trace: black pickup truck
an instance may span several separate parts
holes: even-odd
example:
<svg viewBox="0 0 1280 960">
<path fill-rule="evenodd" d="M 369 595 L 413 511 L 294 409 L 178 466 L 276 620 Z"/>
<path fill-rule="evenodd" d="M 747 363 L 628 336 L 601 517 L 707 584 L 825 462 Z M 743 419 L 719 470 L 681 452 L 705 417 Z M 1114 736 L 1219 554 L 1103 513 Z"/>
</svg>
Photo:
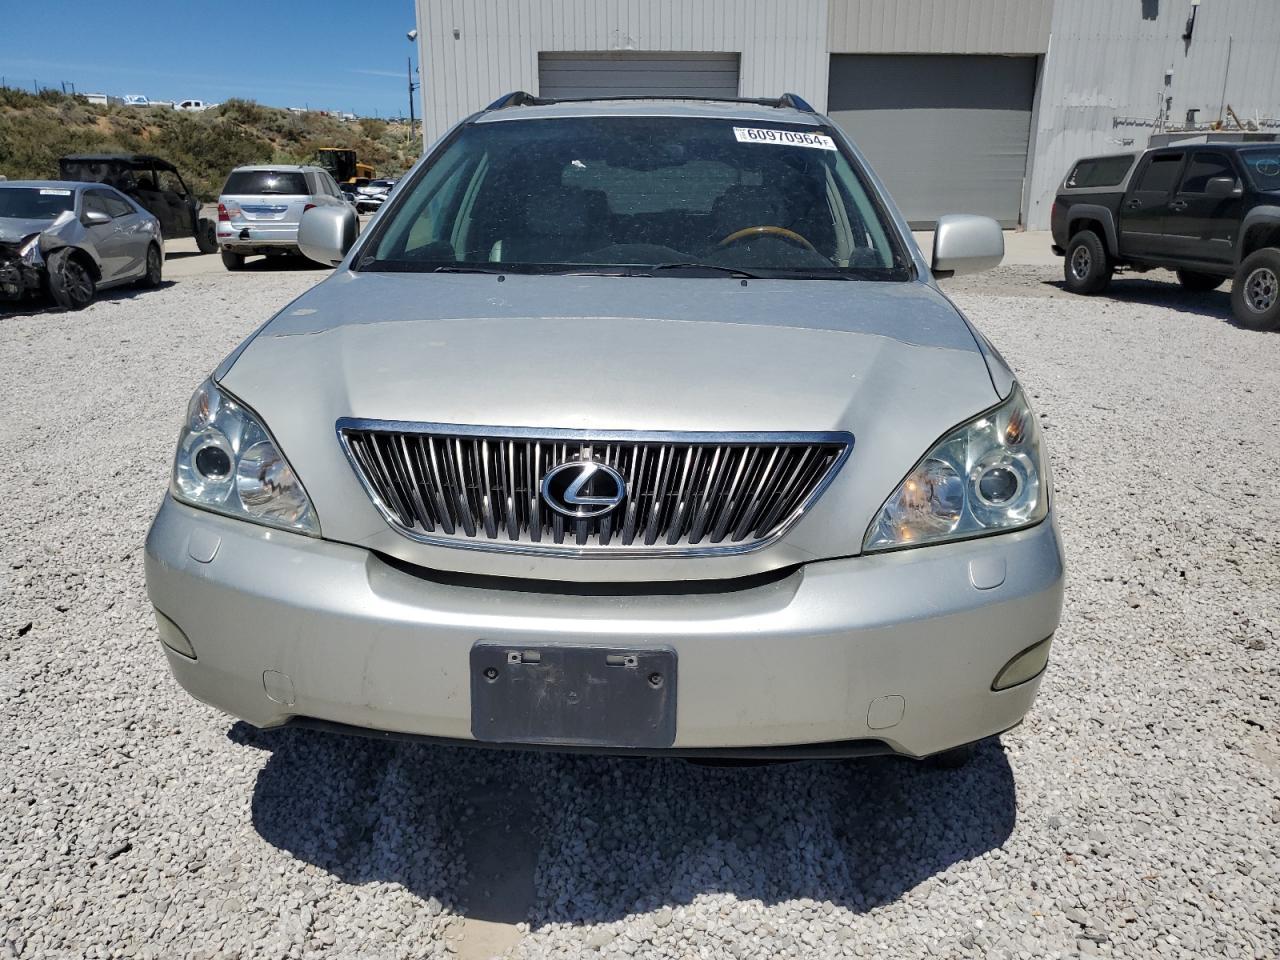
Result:
<svg viewBox="0 0 1280 960">
<path fill-rule="evenodd" d="M 1052 210 L 1053 251 L 1064 258 L 1065 286 L 1072 292 L 1087 294 L 1103 291 L 1117 269 L 1171 268 L 1185 289 L 1199 291 L 1215 289 L 1230 277 L 1233 281 L 1231 300 L 1234 314 L 1241 325 L 1257 330 L 1280 329 L 1280 144 L 1240 142 L 1182 143 L 1141 152 L 1079 159 L 1060 186 Z"/>
</svg>

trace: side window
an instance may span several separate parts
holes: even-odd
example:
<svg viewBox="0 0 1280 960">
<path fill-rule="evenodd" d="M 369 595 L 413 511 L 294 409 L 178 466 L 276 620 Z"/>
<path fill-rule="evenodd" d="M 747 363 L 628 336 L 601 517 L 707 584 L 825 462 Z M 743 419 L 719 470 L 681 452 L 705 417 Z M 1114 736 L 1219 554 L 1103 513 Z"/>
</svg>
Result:
<svg viewBox="0 0 1280 960">
<path fill-rule="evenodd" d="M 1220 177 L 1236 178 L 1236 174 L 1228 157 L 1224 154 L 1210 153 L 1196 153 L 1192 157 L 1182 181 L 1180 193 L 1205 193 L 1208 180 Z"/>
<path fill-rule="evenodd" d="M 442 165 L 435 165 L 415 188 L 415 198 L 429 197 L 417 217 L 403 228 L 385 238 L 379 248 L 379 256 L 387 256 L 391 250 L 402 256 L 454 261 L 458 256 L 452 246 L 450 231 L 455 225 L 453 214 L 463 202 L 466 190 L 473 178 L 476 166 L 471 162 L 465 161 L 446 168 Z"/>
<path fill-rule="evenodd" d="M 121 198 L 108 193 L 101 193 L 101 198 L 102 202 L 105 206 L 107 212 L 114 218 L 128 216 L 135 212 L 133 208 L 125 201 Z"/>
<path fill-rule="evenodd" d="M 1081 188 L 1119 185 L 1133 163 L 1133 156 L 1118 156 L 1089 159 L 1080 161 L 1067 179 L 1066 184 L 1067 188 Z"/>
<path fill-rule="evenodd" d="M 113 216 L 109 210 L 106 203 L 106 195 L 99 191 L 88 191 L 85 195 L 84 208 L 86 212 L 94 212 L 101 213 L 109 217 Z"/>
<path fill-rule="evenodd" d="M 1140 180 L 1136 188 L 1138 191 L 1168 194 L 1175 184 L 1183 159 L 1183 153 L 1155 155 L 1140 176 Z"/>
</svg>

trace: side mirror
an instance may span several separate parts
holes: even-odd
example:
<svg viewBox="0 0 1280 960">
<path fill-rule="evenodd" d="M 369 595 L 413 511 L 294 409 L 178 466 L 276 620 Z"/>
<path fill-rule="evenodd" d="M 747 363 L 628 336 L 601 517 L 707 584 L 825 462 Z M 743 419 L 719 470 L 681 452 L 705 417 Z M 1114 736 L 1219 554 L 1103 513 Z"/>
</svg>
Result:
<svg viewBox="0 0 1280 960">
<path fill-rule="evenodd" d="M 300 221 L 298 233 L 298 245 L 302 253 L 309 258 L 329 266 L 340 263 L 354 244 L 359 230 L 358 219 L 352 207 L 316 206 L 304 212 Z"/>
<path fill-rule="evenodd" d="M 104 212 L 99 210 L 86 210 L 82 216 L 81 221 L 86 227 L 101 225 L 110 223 L 112 218 Z"/>
<path fill-rule="evenodd" d="M 1205 186 L 1206 195 L 1214 197 L 1227 197 L 1238 195 L 1241 191 L 1237 181 L 1234 177 L 1215 177 L 1208 180 Z"/>
<path fill-rule="evenodd" d="M 1004 256 L 1003 232 L 996 221 L 987 217 L 962 214 L 942 216 L 937 223 L 934 238 L 932 260 L 932 273 L 936 279 L 979 272 L 996 267 Z"/>
</svg>

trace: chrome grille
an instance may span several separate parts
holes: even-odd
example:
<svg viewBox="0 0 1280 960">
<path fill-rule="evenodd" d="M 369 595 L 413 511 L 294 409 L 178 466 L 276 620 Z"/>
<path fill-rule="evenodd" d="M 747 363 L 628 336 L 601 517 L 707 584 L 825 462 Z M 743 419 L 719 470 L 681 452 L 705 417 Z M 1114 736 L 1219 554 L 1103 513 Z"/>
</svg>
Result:
<svg viewBox="0 0 1280 960">
<path fill-rule="evenodd" d="M 343 419 L 336 424 L 344 449 L 368 494 L 393 528 L 414 540 L 463 547 L 551 554 L 652 555 L 735 553 L 756 549 L 780 537 L 820 495 L 849 454 L 854 440 L 848 433 L 754 434 L 595 432 L 512 429 Z M 540 494 L 543 477 L 556 466 L 573 461 L 595 461 L 613 467 L 626 482 L 626 498 L 604 516 L 574 519 L 552 509 Z"/>
</svg>

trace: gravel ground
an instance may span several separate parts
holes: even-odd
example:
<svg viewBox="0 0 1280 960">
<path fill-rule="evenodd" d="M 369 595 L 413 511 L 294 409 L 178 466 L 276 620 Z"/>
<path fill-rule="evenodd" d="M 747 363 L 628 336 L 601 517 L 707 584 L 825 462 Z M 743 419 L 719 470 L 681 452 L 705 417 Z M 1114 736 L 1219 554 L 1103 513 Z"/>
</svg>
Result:
<svg viewBox="0 0 1280 960">
<path fill-rule="evenodd" d="M 500 754 L 366 742 L 308 732 L 257 732 L 189 699 L 166 674 L 144 593 L 141 546 L 162 490 L 181 413 L 191 389 L 245 333 L 323 274 L 277 272 L 186 280 L 156 292 L 108 299 L 79 314 L 0 315 L 0 836 L 0 957 L 107 956 L 348 957 L 547 956 L 744 957 L 1275 957 L 1280 954 L 1280 390 L 1280 334 L 1252 334 L 1231 326 L 1225 293 L 1185 296 L 1164 282 L 1123 280 L 1110 300 L 1066 297 L 1046 270 L 1006 269 L 949 288 L 1024 377 L 1048 431 L 1071 573 L 1064 621 L 1039 701 L 1024 726 L 985 746 L 968 769 L 944 774 L 899 760 L 708 769 L 679 762 Z"/>
</svg>

